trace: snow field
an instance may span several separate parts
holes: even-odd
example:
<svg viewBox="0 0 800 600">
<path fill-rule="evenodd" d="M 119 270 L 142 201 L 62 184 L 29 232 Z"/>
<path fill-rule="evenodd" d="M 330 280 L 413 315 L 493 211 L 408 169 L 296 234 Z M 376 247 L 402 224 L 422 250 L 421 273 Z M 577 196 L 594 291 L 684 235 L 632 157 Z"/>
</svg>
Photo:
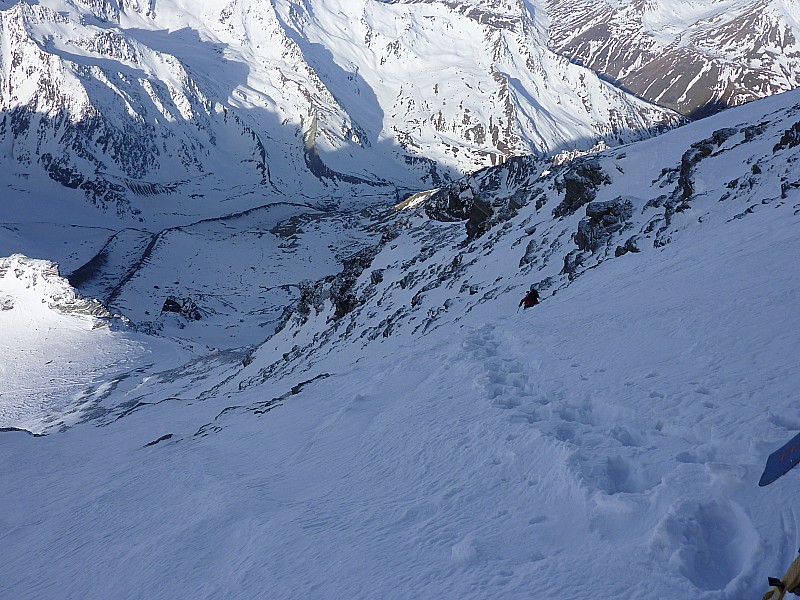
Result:
<svg viewBox="0 0 800 600">
<path fill-rule="evenodd" d="M 125 379 L 130 371 L 152 368 L 150 354 L 159 354 L 160 367 L 182 364 L 189 354 L 173 343 L 117 329 L 110 319 L 103 320 L 91 315 L 64 278 L 59 277 L 54 264 L 47 261 L 30 259 L 19 254 L 0 260 L 0 408 L 0 427 L 12 427 L 40 433 L 72 425 L 82 420 L 98 399 L 108 396 L 115 388 L 119 379 Z"/>
<path fill-rule="evenodd" d="M 23 306 L 0 314 L 0 328 L 3 332 L 3 339 L 0 345 L 0 421 L 6 427 L 11 426 L 39 432 L 57 425 L 71 424 L 79 420 L 85 404 L 85 390 L 104 382 L 109 374 L 141 359 L 145 351 L 144 345 L 114 334 L 106 329 L 94 330 L 91 318 L 57 315 L 42 316 Z"/>
<path fill-rule="evenodd" d="M 756 485 L 767 454 L 800 428 L 795 409 L 798 281 L 793 277 L 796 216 L 788 205 L 740 220 L 650 253 L 622 257 L 582 277 L 535 308 L 516 314 L 517 295 L 509 293 L 478 306 L 459 321 L 420 337 L 394 335 L 361 351 L 357 343 L 323 356 L 309 369 L 235 392 L 235 379 L 201 402 L 186 388 L 183 399 L 143 408 L 101 428 L 79 427 L 38 440 L 17 432 L 0 437 L 6 459 L 2 464 L 0 572 L 14 598 L 176 595 L 197 597 L 528 598 L 560 593 L 569 597 L 750 597 L 762 592 L 766 574 L 780 573 L 799 542 L 792 498 L 800 489 L 794 473 L 763 489 Z M 282 395 L 281 403 L 260 416 L 250 409 Z M 323 373 L 331 374 L 286 397 L 289 388 Z M 168 432 L 174 437 L 145 447 Z M 31 493 L 47 485 L 46 497 Z"/>
</svg>

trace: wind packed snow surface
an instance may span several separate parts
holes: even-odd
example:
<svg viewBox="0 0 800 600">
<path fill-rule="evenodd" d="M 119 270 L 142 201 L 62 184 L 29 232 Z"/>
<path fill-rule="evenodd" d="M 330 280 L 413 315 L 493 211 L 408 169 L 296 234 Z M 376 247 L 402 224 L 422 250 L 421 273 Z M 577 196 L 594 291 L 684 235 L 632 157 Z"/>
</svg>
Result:
<svg viewBox="0 0 800 600">
<path fill-rule="evenodd" d="M 305 285 L 293 313 L 277 333 L 244 357 L 222 352 L 195 359 L 182 369 L 132 371 L 109 379 L 116 389 L 89 421 L 40 438 L 17 431 L 0 433 L 0 578 L 4 595 L 15 598 L 707 598 L 751 598 L 763 593 L 767 575 L 780 575 L 800 544 L 795 504 L 800 481 L 794 472 L 765 489 L 756 485 L 767 455 L 800 430 L 797 402 L 800 317 L 797 236 L 800 205 L 795 128 L 800 97 L 793 93 L 728 112 L 649 141 L 564 164 L 526 183 L 509 176 L 523 161 L 478 174 L 462 185 L 496 211 L 483 235 L 465 241 L 464 222 L 436 221 L 432 195 L 384 217 L 382 241 L 347 260 L 342 274 Z M 532 281 L 541 284 L 542 305 L 518 313 L 517 302 Z M 624 209 L 599 232 L 593 218 L 617 198 Z"/>
</svg>

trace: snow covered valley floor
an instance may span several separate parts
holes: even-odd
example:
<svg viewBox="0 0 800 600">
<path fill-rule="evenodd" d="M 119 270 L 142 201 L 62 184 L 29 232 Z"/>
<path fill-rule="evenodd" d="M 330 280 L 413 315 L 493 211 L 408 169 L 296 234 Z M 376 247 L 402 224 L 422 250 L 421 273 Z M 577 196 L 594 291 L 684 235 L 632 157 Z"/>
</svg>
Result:
<svg viewBox="0 0 800 600">
<path fill-rule="evenodd" d="M 579 210 L 553 219 L 558 183 L 541 194 L 550 204 L 529 203 L 476 241 L 464 244 L 464 222 L 435 222 L 420 207 L 397 212 L 398 229 L 369 254 L 364 271 L 307 286 L 285 327 L 256 348 L 194 352 L 184 368 L 158 358 L 177 351 L 167 336 L 141 342 L 155 368 L 110 375 L 97 412 L 81 422 L 38 438 L 21 431 L 0 431 L 0 582 L 8 598 L 671 598 L 737 599 L 761 596 L 768 575 L 780 576 L 800 545 L 797 508 L 800 480 L 794 471 L 764 489 L 757 486 L 767 456 L 799 431 L 800 281 L 798 270 L 800 199 L 795 146 L 783 133 L 796 121 L 795 95 L 710 119 L 637 146 L 600 154 L 597 164 L 615 176 L 596 190 L 598 203 L 626 194 L 633 207 L 629 234 L 641 226 L 640 250 L 613 257 L 618 240 L 587 253 L 570 278 L 564 269 L 585 215 Z M 696 192 L 673 212 L 650 200 L 677 182 L 677 194 L 689 184 Z M 542 282 L 542 304 L 524 312 L 516 305 L 531 282 Z M 723 124 L 760 123 L 760 133 L 734 128 L 716 136 Z M 672 180 L 665 167 L 691 165 Z"/>
</svg>

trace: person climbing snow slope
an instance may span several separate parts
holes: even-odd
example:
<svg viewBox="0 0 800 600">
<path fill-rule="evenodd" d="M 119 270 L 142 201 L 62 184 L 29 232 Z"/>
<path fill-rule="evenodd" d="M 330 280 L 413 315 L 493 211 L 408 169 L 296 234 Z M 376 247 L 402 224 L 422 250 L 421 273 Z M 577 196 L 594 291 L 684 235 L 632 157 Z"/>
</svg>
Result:
<svg viewBox="0 0 800 600">
<path fill-rule="evenodd" d="M 539 303 L 539 294 L 537 290 L 532 286 L 528 292 L 522 300 L 520 301 L 519 306 L 524 306 L 525 309 L 535 306 Z"/>
</svg>

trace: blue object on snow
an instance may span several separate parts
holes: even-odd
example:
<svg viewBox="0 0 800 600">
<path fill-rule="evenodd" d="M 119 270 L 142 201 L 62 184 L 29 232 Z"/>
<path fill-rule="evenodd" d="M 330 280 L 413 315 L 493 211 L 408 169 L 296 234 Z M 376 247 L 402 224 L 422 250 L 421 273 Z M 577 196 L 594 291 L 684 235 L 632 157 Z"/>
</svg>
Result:
<svg viewBox="0 0 800 600">
<path fill-rule="evenodd" d="M 800 460 L 800 432 L 787 443 L 768 457 L 765 469 L 759 482 L 759 486 L 765 486 L 773 482 L 795 466 Z"/>
</svg>

